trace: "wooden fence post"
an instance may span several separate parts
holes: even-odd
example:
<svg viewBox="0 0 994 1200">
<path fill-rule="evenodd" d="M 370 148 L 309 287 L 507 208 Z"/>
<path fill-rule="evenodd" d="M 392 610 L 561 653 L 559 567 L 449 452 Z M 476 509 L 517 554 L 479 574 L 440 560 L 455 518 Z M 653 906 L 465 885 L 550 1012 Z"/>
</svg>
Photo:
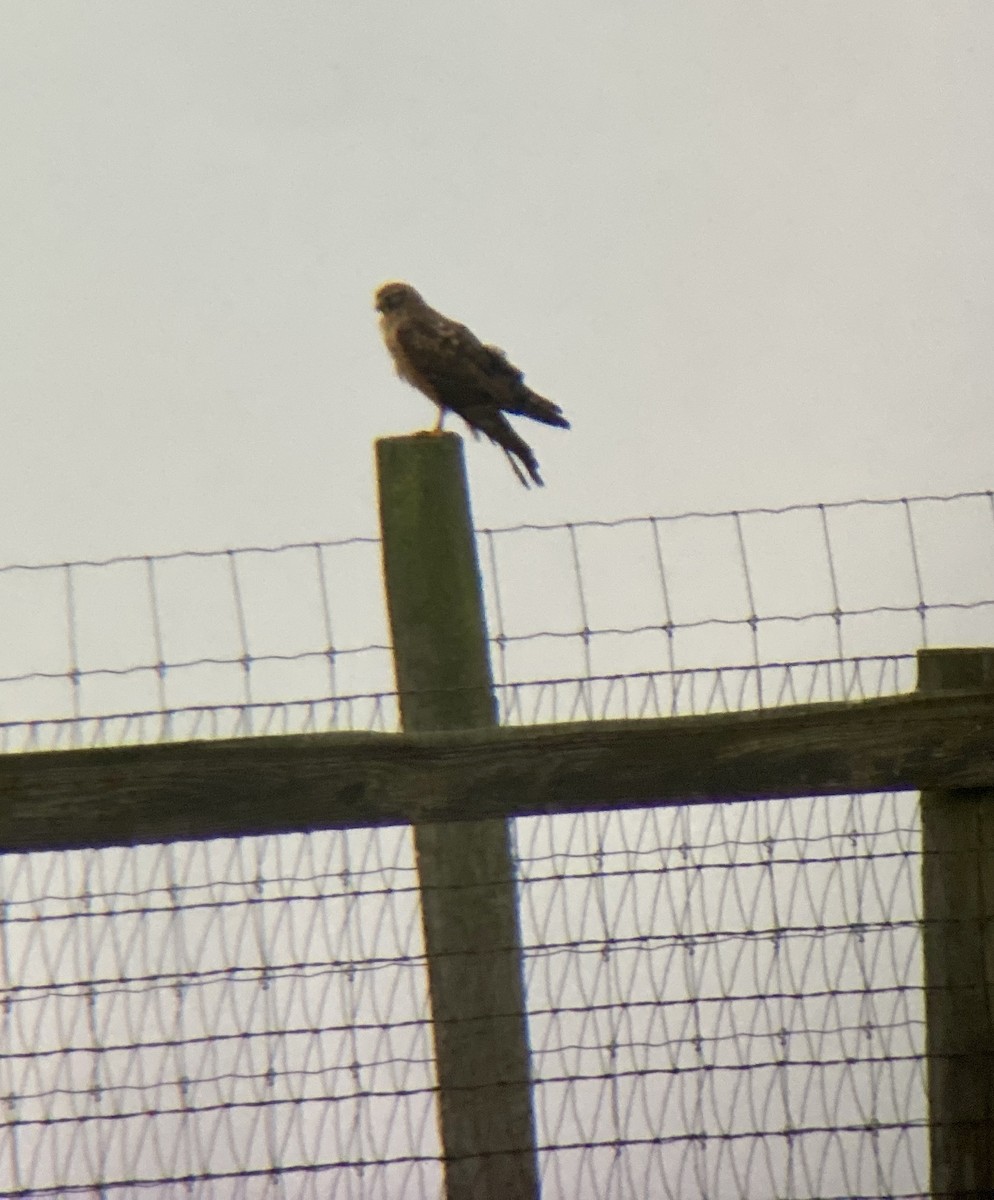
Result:
<svg viewBox="0 0 994 1200">
<path fill-rule="evenodd" d="M 923 932 L 929 1122 L 932 1195 L 945 1197 L 994 1196 L 994 789 L 963 789 L 922 792 Z M 918 690 L 925 692 L 994 688 L 994 649 L 925 649 L 918 653 Z"/>
<path fill-rule="evenodd" d="M 508 823 L 500 819 L 479 822 L 417 825 L 414 829 L 428 965 L 439 1094 L 439 1115 L 448 1200 L 537 1200 L 539 1190 L 516 887 Z M 453 434 L 384 438 L 376 443 L 384 571 L 403 726 L 406 731 L 433 731 L 488 727 L 498 723 L 461 440 Z"/>
</svg>

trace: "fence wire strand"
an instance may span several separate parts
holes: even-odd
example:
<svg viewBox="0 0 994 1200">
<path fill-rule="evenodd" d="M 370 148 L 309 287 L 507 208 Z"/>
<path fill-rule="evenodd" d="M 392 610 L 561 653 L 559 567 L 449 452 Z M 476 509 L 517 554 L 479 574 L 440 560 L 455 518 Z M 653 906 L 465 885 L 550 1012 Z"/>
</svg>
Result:
<svg viewBox="0 0 994 1200">
<path fill-rule="evenodd" d="M 925 1197 L 929 1185 L 925 1091 L 921 807 L 917 795 L 891 794 L 670 807 L 516 820 L 514 838 L 543 1197 Z M 415 855 L 409 829 L 357 830 L 64 853 L 0 854 L 0 1197 L 372 1197 L 442 1196 L 436 1081 Z M 914 687 L 915 651 L 924 644 L 994 645 L 994 492 L 480 530 L 481 561 L 502 721 L 511 724 L 678 715 L 892 695 Z M 375 538 L 0 569 L 0 745 L 6 752 L 342 729 L 394 730 L 398 724 Z"/>
</svg>

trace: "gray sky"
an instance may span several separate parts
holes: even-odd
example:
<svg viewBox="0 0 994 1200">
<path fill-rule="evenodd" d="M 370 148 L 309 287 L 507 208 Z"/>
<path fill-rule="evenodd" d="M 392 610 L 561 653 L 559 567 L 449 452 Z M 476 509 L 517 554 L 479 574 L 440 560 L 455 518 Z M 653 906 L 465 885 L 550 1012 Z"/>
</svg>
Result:
<svg viewBox="0 0 994 1200">
<path fill-rule="evenodd" d="M 370 292 L 387 277 L 410 279 L 435 305 L 508 350 L 534 386 L 564 405 L 574 431 L 527 428 L 548 482 L 544 492 L 524 492 L 492 446 L 468 448 L 477 522 L 543 521 L 974 488 L 991 485 L 992 167 L 994 12 L 989 3 L 574 3 L 567 6 L 516 0 L 485 8 L 456 1 L 306 3 L 3 0 L 0 97 L 5 166 L 0 187 L 4 519 L 0 561 L 25 561 L 363 534 L 376 528 L 371 445 L 376 436 L 414 430 L 432 419 L 428 403 L 394 378 L 376 330 Z"/>
</svg>

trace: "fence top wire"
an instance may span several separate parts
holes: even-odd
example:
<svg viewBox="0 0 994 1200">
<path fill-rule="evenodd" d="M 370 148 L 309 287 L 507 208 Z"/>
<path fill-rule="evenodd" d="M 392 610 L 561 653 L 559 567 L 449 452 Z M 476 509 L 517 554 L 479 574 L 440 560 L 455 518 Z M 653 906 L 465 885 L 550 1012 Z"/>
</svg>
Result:
<svg viewBox="0 0 994 1200">
<path fill-rule="evenodd" d="M 913 653 L 924 644 L 994 644 L 994 490 L 681 513 L 479 529 L 479 550 L 501 719 L 515 723 L 734 710 L 803 701 L 888 694 L 912 686 Z M 0 748 L 13 750 L 335 729 L 396 729 L 398 720 L 377 537 L 360 537 L 0 567 Z"/>
<path fill-rule="evenodd" d="M 20 563 L 0 564 L 0 575 L 20 571 L 26 572 L 60 570 L 85 567 L 100 568 L 128 564 L 162 563 L 180 560 L 227 559 L 234 555 L 257 554 L 267 555 L 296 550 L 326 550 L 345 546 L 366 545 L 379 545 L 380 539 L 375 536 L 356 535 L 345 538 L 282 543 L 271 545 L 252 545 L 204 550 L 186 549 L 156 554 L 131 554 L 111 556 L 99 559 L 75 559 L 52 563 Z"/>
<path fill-rule="evenodd" d="M 986 500 L 994 508 L 994 489 L 978 491 L 961 491 L 944 495 L 924 494 L 907 497 L 876 498 L 862 497 L 841 501 L 799 503 L 781 506 L 756 506 L 737 509 L 685 510 L 675 513 L 634 516 L 603 520 L 588 519 L 571 522 L 523 523 L 507 526 L 478 526 L 478 534 L 510 534 L 528 531 L 547 532 L 590 529 L 611 529 L 637 525 L 676 522 L 694 519 L 713 519 L 828 511 L 859 508 L 931 503 L 946 504 L 964 500 Z M 0 564 L 0 574 L 22 571 L 47 571 L 80 567 L 105 567 L 126 564 L 162 563 L 173 560 L 226 558 L 232 555 L 253 554 L 269 555 L 286 551 L 324 549 L 362 545 L 379 546 L 380 538 L 374 535 L 353 535 L 342 538 L 289 542 L 272 545 L 250 545 L 202 550 L 186 549 L 156 554 L 133 554 L 110 556 L 99 559 L 70 559 L 57 562 Z"/>
<path fill-rule="evenodd" d="M 962 491 L 945 495 L 923 494 L 908 497 L 882 498 L 861 497 L 843 501 L 799 503 L 781 506 L 757 506 L 727 510 L 684 510 L 677 513 L 628 517 L 602 520 L 594 519 L 561 523 L 522 523 L 507 527 L 481 528 L 478 532 L 505 533 L 593 528 L 616 528 L 631 525 L 685 521 L 691 519 L 707 519 L 758 516 L 777 516 L 795 513 L 810 513 L 866 507 L 888 507 L 898 505 L 934 503 L 944 504 L 969 499 L 983 499 L 994 505 L 994 489 L 979 491 Z"/>
</svg>

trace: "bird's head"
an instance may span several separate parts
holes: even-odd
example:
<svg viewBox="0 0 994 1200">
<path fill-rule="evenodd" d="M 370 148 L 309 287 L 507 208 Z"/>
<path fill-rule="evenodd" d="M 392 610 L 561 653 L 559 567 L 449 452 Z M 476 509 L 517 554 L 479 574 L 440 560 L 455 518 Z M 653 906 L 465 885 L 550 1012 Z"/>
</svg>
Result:
<svg viewBox="0 0 994 1200">
<path fill-rule="evenodd" d="M 399 311 L 413 303 L 423 303 L 422 298 L 415 288 L 404 282 L 394 281 L 386 283 L 379 287 L 375 294 L 375 308 L 383 315 Z"/>
</svg>

